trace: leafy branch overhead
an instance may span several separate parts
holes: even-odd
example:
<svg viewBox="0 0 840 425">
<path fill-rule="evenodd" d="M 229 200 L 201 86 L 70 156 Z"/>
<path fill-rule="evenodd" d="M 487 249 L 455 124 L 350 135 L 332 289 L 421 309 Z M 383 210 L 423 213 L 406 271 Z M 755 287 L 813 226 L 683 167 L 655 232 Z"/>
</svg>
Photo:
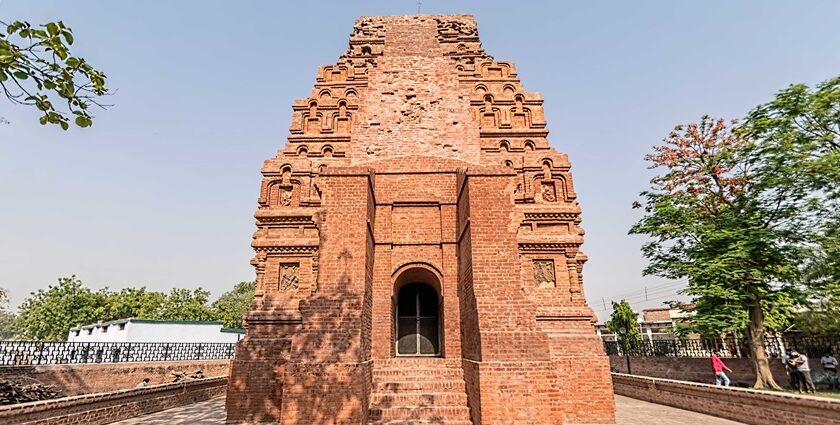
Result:
<svg viewBox="0 0 840 425">
<path fill-rule="evenodd" d="M 34 106 L 43 114 L 40 118 L 41 125 L 52 124 L 58 125 L 67 131 L 71 118 L 78 127 L 89 127 L 94 117 L 91 113 L 93 105 L 103 109 L 109 106 L 100 102 L 101 98 L 112 93 L 105 87 L 106 75 L 89 64 L 84 58 L 72 55 L 70 48 L 74 41 L 72 30 L 61 21 L 48 23 L 37 27 L 23 21 L 16 21 L 9 24 L 0 22 L 5 28 L 5 32 L 0 31 L 0 87 L 7 98 L 15 104 Z"/>
</svg>

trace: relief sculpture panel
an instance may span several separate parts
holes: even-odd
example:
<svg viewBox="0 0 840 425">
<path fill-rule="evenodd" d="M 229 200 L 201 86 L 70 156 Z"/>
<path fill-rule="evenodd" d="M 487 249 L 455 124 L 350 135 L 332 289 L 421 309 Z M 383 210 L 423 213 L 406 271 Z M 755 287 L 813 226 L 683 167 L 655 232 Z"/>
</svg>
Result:
<svg viewBox="0 0 840 425">
<path fill-rule="evenodd" d="M 281 264 L 281 272 L 280 291 L 288 291 L 298 289 L 299 285 L 299 263 L 290 263 L 288 264 Z"/>
<path fill-rule="evenodd" d="M 539 288 L 555 287 L 555 273 L 553 260 L 534 260 L 534 275 L 535 285 Z"/>
</svg>

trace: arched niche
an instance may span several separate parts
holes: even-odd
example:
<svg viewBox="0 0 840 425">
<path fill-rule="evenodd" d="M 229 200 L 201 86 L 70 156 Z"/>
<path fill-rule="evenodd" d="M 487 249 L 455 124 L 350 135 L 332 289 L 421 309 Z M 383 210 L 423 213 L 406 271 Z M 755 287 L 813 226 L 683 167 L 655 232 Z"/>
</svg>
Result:
<svg viewBox="0 0 840 425">
<path fill-rule="evenodd" d="M 439 272 L 433 267 L 427 264 L 417 263 L 402 267 L 395 275 L 393 290 L 394 354 L 400 357 L 428 357 L 441 356 L 443 352 L 442 341 L 442 330 L 443 304 L 441 295 L 441 282 Z"/>
<path fill-rule="evenodd" d="M 526 140 L 524 143 L 524 149 L 527 151 L 531 151 L 535 150 L 535 144 L 534 142 L 530 140 Z"/>
</svg>

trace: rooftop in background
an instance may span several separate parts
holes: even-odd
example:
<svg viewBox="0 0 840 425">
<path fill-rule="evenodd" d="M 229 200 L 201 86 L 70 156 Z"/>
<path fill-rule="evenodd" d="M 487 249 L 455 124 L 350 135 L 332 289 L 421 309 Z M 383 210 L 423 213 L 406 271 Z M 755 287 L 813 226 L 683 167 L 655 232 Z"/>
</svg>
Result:
<svg viewBox="0 0 840 425">
<path fill-rule="evenodd" d="M 236 343 L 244 333 L 244 329 L 236 328 L 224 328 L 222 322 L 209 321 L 152 320 L 148 319 L 129 318 L 71 328 L 68 333 L 67 342 L 172 342 L 195 343 Z"/>
<path fill-rule="evenodd" d="M 182 320 L 159 320 L 149 319 L 127 318 L 111 321 L 91 324 L 78 327 L 74 327 L 70 329 L 72 331 L 91 328 L 128 323 L 128 322 L 137 323 L 173 324 L 211 325 L 221 325 L 224 323 L 217 321 L 204 321 Z M 228 329 L 236 329 L 234 328 L 225 328 Z"/>
<path fill-rule="evenodd" d="M 694 304 L 686 304 L 681 306 L 671 307 L 667 307 L 644 309 L 642 311 L 642 318 L 643 322 L 672 322 L 676 319 L 687 317 L 694 313 L 690 311 L 694 308 Z"/>
<path fill-rule="evenodd" d="M 694 304 L 685 304 L 680 306 L 643 309 L 639 318 L 638 324 L 640 332 L 649 340 L 655 339 L 658 337 L 670 337 L 673 335 L 677 320 L 683 318 L 688 317 L 694 314 L 691 310 L 694 308 Z M 596 325 L 596 333 L 603 337 L 612 338 L 613 332 L 608 329 L 605 322 Z"/>
</svg>

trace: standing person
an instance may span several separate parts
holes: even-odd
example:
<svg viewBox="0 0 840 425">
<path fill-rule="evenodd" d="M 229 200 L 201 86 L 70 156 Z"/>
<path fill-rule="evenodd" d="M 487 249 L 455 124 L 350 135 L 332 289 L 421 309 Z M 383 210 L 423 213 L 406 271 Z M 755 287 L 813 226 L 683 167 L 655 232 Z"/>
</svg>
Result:
<svg viewBox="0 0 840 425">
<path fill-rule="evenodd" d="M 799 376 L 800 375 L 797 369 L 792 355 L 793 351 L 791 349 L 787 349 L 781 360 L 783 365 L 788 376 L 788 384 L 792 390 L 799 390 L 800 381 Z"/>
<path fill-rule="evenodd" d="M 837 389 L 840 385 L 838 381 L 837 370 L 838 361 L 832 354 L 829 350 L 820 359 L 821 364 L 827 376 L 830 387 L 830 389 Z"/>
<path fill-rule="evenodd" d="M 804 387 L 807 393 L 815 393 L 815 387 L 811 375 L 809 361 L 805 354 L 794 351 L 792 354 L 796 368 L 799 373 L 800 382 L 799 391 L 801 393 L 803 392 L 802 388 Z"/>
<path fill-rule="evenodd" d="M 720 359 L 718 350 L 715 350 L 711 357 L 711 363 L 713 370 L 715 374 L 715 384 L 718 386 L 722 385 L 726 386 L 730 386 L 730 380 L 723 370 L 725 370 L 732 373 L 732 370 L 726 366 L 724 362 Z"/>
</svg>

